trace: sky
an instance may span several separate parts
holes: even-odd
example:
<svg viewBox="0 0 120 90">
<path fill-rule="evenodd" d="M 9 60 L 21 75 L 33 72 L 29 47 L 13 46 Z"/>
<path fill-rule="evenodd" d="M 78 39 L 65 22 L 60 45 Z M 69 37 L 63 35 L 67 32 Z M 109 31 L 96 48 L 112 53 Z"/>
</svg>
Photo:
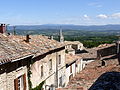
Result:
<svg viewBox="0 0 120 90">
<path fill-rule="evenodd" d="M 0 23 L 4 23 L 12 25 L 33 25 L 50 24 L 66 24 L 85 25 L 97 25 L 116 24 L 120 24 L 120 0 L 0 0 L 0 8 L 1 6 L 0 13 Z"/>
</svg>

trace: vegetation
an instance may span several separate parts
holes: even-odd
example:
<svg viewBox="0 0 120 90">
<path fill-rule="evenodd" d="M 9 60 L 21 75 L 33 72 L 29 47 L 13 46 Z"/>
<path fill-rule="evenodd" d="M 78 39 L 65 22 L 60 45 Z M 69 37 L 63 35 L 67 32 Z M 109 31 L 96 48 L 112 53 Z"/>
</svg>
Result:
<svg viewBox="0 0 120 90">
<path fill-rule="evenodd" d="M 32 83 L 30 79 L 32 72 L 30 70 L 30 66 L 28 69 L 28 80 L 29 90 L 32 90 Z"/>
<path fill-rule="evenodd" d="M 32 83 L 30 79 L 32 73 L 30 69 L 30 67 L 28 67 L 28 80 L 29 90 L 42 90 L 43 86 L 45 82 L 46 81 L 42 81 L 39 85 L 34 88 L 32 88 Z M 35 62 L 31 61 L 29 64 L 33 64 Z M 29 66 L 30 66 L 31 65 L 29 65 Z"/>
<path fill-rule="evenodd" d="M 43 86 L 45 82 L 46 81 L 44 81 L 39 84 L 39 85 L 32 89 L 33 90 L 42 90 Z"/>
<path fill-rule="evenodd" d="M 65 40 L 70 41 L 78 41 L 82 42 L 85 47 L 90 48 L 99 46 L 101 44 L 105 44 L 106 43 L 110 44 L 118 40 L 119 37 L 117 36 L 80 36 L 76 37 L 72 36 L 73 37 L 65 37 Z"/>
</svg>

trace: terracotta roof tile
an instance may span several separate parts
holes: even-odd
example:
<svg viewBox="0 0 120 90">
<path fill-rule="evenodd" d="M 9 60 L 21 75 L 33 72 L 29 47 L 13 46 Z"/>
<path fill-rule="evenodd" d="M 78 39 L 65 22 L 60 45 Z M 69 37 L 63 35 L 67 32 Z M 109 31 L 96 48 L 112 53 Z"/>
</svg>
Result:
<svg viewBox="0 0 120 90">
<path fill-rule="evenodd" d="M 66 64 L 69 64 L 79 59 L 81 59 L 81 57 L 77 55 L 67 54 L 66 55 Z"/>
<path fill-rule="evenodd" d="M 32 55 L 31 54 L 35 56 L 43 54 L 50 51 L 51 50 L 55 50 L 53 49 L 59 48 L 65 46 L 61 43 L 57 42 L 58 41 L 48 39 L 48 37 L 40 35 L 30 35 L 30 39 L 31 38 L 29 43 L 25 42 L 26 36 L 22 36 L 14 35 L 16 36 L 12 35 L 6 36 L 2 34 L 0 34 L 0 63 L 7 62 L 5 61 L 10 61 L 14 59 L 19 59 L 17 58 L 23 57 L 28 55 Z"/>
<path fill-rule="evenodd" d="M 77 41 L 64 41 L 65 46 L 66 45 L 73 44 L 83 44 L 81 42 Z"/>
<path fill-rule="evenodd" d="M 112 46 L 116 46 L 116 44 L 114 43 L 112 44 L 102 44 L 100 45 L 95 49 L 99 50 L 97 49 L 102 49 L 107 48 Z"/>
</svg>

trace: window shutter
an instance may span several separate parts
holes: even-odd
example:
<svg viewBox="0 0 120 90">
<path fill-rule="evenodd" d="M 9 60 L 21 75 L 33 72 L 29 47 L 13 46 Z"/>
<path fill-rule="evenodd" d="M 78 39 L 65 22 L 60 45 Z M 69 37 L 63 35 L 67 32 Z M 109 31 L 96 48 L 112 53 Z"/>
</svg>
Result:
<svg viewBox="0 0 120 90">
<path fill-rule="evenodd" d="M 18 78 L 14 80 L 14 86 L 15 90 L 18 90 Z"/>
<path fill-rule="evenodd" d="M 26 90 L 26 74 L 24 74 L 23 77 L 24 89 L 25 90 Z"/>
</svg>

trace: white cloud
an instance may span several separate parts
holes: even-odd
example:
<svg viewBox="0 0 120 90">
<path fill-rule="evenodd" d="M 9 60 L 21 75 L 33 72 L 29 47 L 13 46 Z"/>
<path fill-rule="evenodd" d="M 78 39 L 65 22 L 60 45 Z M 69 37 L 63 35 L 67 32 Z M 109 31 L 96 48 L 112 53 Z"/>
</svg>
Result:
<svg viewBox="0 0 120 90">
<path fill-rule="evenodd" d="M 103 19 L 107 19 L 108 17 L 108 16 L 104 14 L 101 14 L 97 15 L 97 17 Z"/>
<path fill-rule="evenodd" d="M 88 18 L 88 15 L 84 15 L 85 18 Z"/>
<path fill-rule="evenodd" d="M 115 13 L 110 16 L 113 18 L 120 18 L 120 13 Z"/>
<path fill-rule="evenodd" d="M 85 14 L 84 16 L 83 14 L 84 19 L 86 20 L 90 20 L 90 17 L 89 16 Z"/>
</svg>

